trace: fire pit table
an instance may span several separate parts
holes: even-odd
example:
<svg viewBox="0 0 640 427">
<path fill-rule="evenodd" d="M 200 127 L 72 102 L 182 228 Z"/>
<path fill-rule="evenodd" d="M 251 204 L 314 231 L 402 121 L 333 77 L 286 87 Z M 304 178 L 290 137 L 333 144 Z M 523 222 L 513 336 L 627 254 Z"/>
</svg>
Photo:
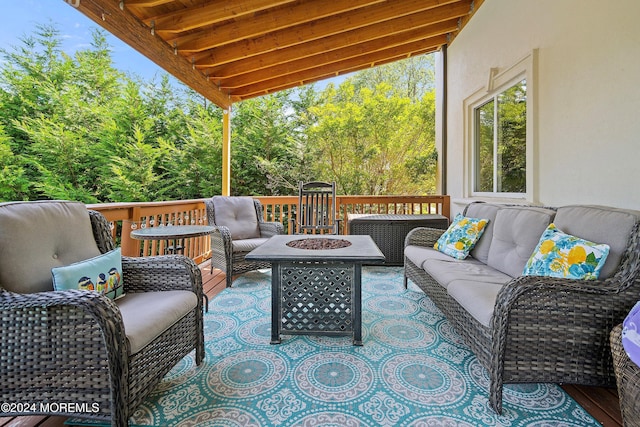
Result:
<svg viewBox="0 0 640 427">
<path fill-rule="evenodd" d="M 383 263 L 385 258 L 370 236 L 276 235 L 247 255 L 246 260 L 267 261 L 272 263 L 272 315 L 271 344 L 279 344 L 283 334 L 353 335 L 353 345 L 362 345 L 361 298 L 361 264 Z"/>
</svg>

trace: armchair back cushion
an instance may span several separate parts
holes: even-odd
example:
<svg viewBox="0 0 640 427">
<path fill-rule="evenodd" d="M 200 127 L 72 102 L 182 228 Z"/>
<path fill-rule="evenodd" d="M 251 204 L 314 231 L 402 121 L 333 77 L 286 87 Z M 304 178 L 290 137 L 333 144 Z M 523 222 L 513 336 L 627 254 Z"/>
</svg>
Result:
<svg viewBox="0 0 640 427">
<path fill-rule="evenodd" d="M 487 265 L 514 278 L 521 275 L 525 265 L 536 247 L 542 234 L 553 220 L 555 215 L 555 210 L 531 207 L 523 207 L 513 208 L 505 207 L 498 211 L 495 218 L 493 232 L 493 237 L 489 251 Z"/>
<path fill-rule="evenodd" d="M 250 197 L 237 197 L 213 196 L 213 202 L 215 213 L 215 225 L 228 227 L 233 240 L 244 239 L 257 238 L 261 237 L 259 227 L 257 214 L 253 199 Z"/>
<path fill-rule="evenodd" d="M 640 212 L 597 206 L 574 205 L 558 208 L 554 222 L 555 226 L 565 233 L 596 243 L 603 243 L 609 245 L 610 250 L 605 263 L 600 272 L 599 279 L 605 279 L 611 277 L 617 270 L 629 242 L 629 238 Z"/>
<path fill-rule="evenodd" d="M 83 203 L 76 202 L 43 201 L 39 202 L 10 202 L 0 204 L 0 285 L 9 292 L 28 293 L 53 291 L 53 284 L 51 271 L 52 267 L 60 267 L 100 255 L 93 233 L 87 208 Z"/>
</svg>

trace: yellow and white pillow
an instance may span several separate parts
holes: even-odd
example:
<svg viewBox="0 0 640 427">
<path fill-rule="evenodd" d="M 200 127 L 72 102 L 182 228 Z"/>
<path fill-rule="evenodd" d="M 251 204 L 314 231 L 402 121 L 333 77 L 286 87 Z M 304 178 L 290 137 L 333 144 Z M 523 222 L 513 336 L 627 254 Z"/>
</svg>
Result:
<svg viewBox="0 0 640 427">
<path fill-rule="evenodd" d="M 473 248 L 482 235 L 489 220 L 466 217 L 459 213 L 444 234 L 443 233 L 433 247 L 439 251 L 457 259 L 465 259 Z"/>
</svg>

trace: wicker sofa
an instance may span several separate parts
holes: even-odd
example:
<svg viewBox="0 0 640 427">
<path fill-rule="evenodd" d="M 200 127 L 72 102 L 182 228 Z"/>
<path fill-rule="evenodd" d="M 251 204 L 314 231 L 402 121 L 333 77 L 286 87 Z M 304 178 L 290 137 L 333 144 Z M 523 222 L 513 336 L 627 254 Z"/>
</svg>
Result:
<svg viewBox="0 0 640 427">
<path fill-rule="evenodd" d="M 442 311 L 488 371 L 490 379 L 489 404 L 498 413 L 502 413 L 503 383 L 549 382 L 607 386 L 616 385 L 608 337 L 611 329 L 621 321 L 635 303 L 640 292 L 640 237 L 638 233 L 640 213 L 601 206 L 567 206 L 554 209 L 481 203 L 472 203 L 465 208 L 464 216 L 489 219 L 489 225 L 467 259 L 459 261 L 437 251 L 432 247 L 444 230 L 417 227 L 405 239 L 405 283 L 409 279 L 422 289 Z M 564 232 L 595 242 L 610 244 L 611 250 L 598 280 L 589 281 L 520 275 L 545 228 L 552 222 Z"/>
<path fill-rule="evenodd" d="M 2 355 L 0 359 L 0 401 L 18 404 L 3 412 L 2 416 L 31 415 L 35 413 L 65 415 L 97 419 L 115 426 L 126 426 L 132 413 L 172 367 L 195 348 L 195 363 L 200 364 L 204 356 L 202 300 L 202 277 L 197 265 L 190 259 L 181 255 L 139 258 L 122 257 L 122 277 L 125 295 L 115 301 L 97 292 L 77 290 L 53 290 L 52 269 L 104 254 L 114 249 L 110 225 L 100 213 L 88 211 L 83 203 L 42 201 L 38 202 L 13 202 L 0 204 L 0 344 Z"/>
</svg>

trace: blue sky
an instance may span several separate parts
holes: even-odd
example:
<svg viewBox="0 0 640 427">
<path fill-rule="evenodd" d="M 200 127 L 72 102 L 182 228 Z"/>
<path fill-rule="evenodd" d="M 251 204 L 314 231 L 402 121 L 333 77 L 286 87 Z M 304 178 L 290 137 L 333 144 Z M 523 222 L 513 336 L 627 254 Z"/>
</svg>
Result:
<svg viewBox="0 0 640 427">
<path fill-rule="evenodd" d="M 12 46 L 17 46 L 21 44 L 20 39 L 33 34 L 38 24 L 46 24 L 53 23 L 60 32 L 63 41 L 63 50 L 72 55 L 76 50 L 86 48 L 92 41 L 91 30 L 98 27 L 95 23 L 63 0 L 1 0 L 2 6 L 2 14 L 0 18 L 0 46 L 10 51 Z M 147 80 L 166 72 L 130 47 L 116 38 L 107 33 L 108 41 L 113 50 L 113 58 L 115 67 L 123 71 L 134 73 Z"/>
<path fill-rule="evenodd" d="M 10 51 L 12 46 L 22 45 L 20 39 L 33 34 L 38 24 L 54 24 L 63 39 L 63 50 L 72 56 L 77 49 L 83 49 L 89 46 L 92 40 L 91 31 L 99 26 L 63 0 L 0 0 L 0 4 L 3 6 L 0 18 L 0 47 Z M 112 58 L 116 69 L 138 75 L 147 81 L 166 73 L 163 69 L 118 39 L 107 32 L 107 40 L 112 49 Z M 316 86 L 318 90 L 322 90 L 329 81 L 339 85 L 346 77 L 340 76 L 320 82 Z"/>
</svg>

